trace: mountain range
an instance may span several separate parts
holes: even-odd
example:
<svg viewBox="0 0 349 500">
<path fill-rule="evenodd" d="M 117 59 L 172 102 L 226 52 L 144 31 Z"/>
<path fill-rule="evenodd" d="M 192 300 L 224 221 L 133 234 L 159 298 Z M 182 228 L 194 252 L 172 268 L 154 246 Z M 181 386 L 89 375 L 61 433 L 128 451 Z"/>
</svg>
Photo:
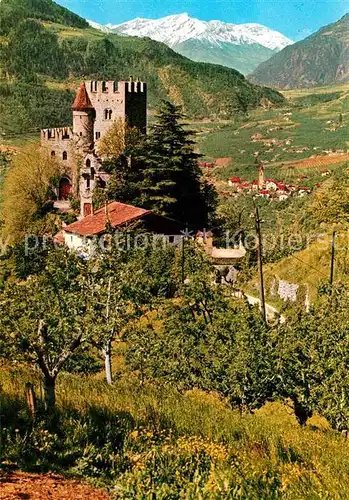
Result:
<svg viewBox="0 0 349 500">
<path fill-rule="evenodd" d="M 132 77 L 148 82 L 148 106 L 151 114 L 160 107 L 162 99 L 169 100 L 181 106 L 188 118 L 220 118 L 229 119 L 240 113 L 261 105 L 279 104 L 284 102 L 283 96 L 274 90 L 252 84 L 241 74 L 235 70 L 211 64 L 194 62 L 175 52 L 163 43 L 146 38 L 140 38 L 104 32 L 91 28 L 85 20 L 49 0 L 0 0 L 0 133 L 10 134 L 70 123 L 73 93 L 82 79 L 111 80 L 120 81 Z"/>
<path fill-rule="evenodd" d="M 104 25 L 89 21 L 90 25 L 107 33 L 117 33 L 132 36 L 147 37 L 164 43 L 177 52 L 195 61 L 215 63 L 236 69 L 244 74 L 250 73 L 261 63 L 285 47 L 294 43 L 280 33 L 259 24 L 232 24 L 214 20 L 206 22 L 191 17 L 186 13 L 177 15 L 172 15 L 156 20 L 139 18 L 117 25 L 110 24 Z"/>
<path fill-rule="evenodd" d="M 253 82 L 282 89 L 309 87 L 349 82 L 349 14 L 347 14 L 338 21 L 322 28 L 317 32 L 304 40 L 287 47 L 259 66 L 248 78 Z"/>
</svg>

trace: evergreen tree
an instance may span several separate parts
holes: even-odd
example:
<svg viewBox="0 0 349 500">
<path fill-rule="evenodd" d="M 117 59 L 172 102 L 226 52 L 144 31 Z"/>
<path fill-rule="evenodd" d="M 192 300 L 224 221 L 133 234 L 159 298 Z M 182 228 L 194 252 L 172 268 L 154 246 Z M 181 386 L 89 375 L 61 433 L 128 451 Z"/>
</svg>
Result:
<svg viewBox="0 0 349 500">
<path fill-rule="evenodd" d="M 144 206 L 196 228 L 202 228 L 207 226 L 209 215 L 214 211 L 216 204 L 215 190 L 207 183 L 201 180 L 201 173 L 198 163 L 199 154 L 194 152 L 194 142 L 191 138 L 194 132 L 185 129 L 182 122 L 183 116 L 179 108 L 169 102 L 164 101 L 155 123 L 152 127 L 145 149 L 144 168 L 144 177 L 142 185 L 142 197 Z"/>
</svg>

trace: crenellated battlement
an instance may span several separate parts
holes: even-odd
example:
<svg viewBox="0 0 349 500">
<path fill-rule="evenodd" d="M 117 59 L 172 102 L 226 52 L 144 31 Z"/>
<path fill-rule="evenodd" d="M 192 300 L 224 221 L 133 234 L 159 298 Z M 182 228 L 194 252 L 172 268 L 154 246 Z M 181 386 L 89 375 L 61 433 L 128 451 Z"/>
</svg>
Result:
<svg viewBox="0 0 349 500">
<path fill-rule="evenodd" d="M 41 141 L 60 141 L 69 140 L 73 138 L 73 128 L 71 127 L 57 127 L 59 128 L 54 128 L 42 129 L 41 132 Z"/>
<path fill-rule="evenodd" d="M 89 95 L 94 94 L 113 95 L 117 94 L 124 95 L 125 92 L 130 93 L 146 93 L 146 83 L 141 81 L 134 81 L 131 79 L 128 81 L 100 81 L 92 80 L 86 82 L 86 87 Z"/>
</svg>

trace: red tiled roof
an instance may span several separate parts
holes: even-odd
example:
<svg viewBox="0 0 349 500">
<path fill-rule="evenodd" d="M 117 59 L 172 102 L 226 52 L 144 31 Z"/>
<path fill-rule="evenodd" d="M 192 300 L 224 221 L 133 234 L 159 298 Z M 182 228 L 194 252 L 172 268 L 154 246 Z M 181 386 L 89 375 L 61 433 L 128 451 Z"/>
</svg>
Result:
<svg viewBox="0 0 349 500">
<path fill-rule="evenodd" d="M 84 82 L 82 82 L 78 90 L 74 101 L 72 106 L 72 110 L 81 111 L 83 111 L 87 109 L 93 109 L 93 107 L 89 97 L 87 93 L 86 87 Z"/>
<path fill-rule="evenodd" d="M 269 191 L 267 190 L 260 190 L 259 193 L 262 194 L 269 194 Z"/>
<path fill-rule="evenodd" d="M 105 231 L 107 222 L 106 207 L 103 206 L 92 215 L 87 216 L 84 218 L 65 227 L 64 231 L 85 236 L 95 235 L 103 233 Z M 107 204 L 107 209 L 109 222 L 114 229 L 125 224 L 143 217 L 151 212 L 151 211 L 130 205 L 114 201 Z"/>
<path fill-rule="evenodd" d="M 232 177 L 228 179 L 230 180 L 229 181 L 233 183 L 241 183 L 241 178 L 239 177 Z"/>
</svg>

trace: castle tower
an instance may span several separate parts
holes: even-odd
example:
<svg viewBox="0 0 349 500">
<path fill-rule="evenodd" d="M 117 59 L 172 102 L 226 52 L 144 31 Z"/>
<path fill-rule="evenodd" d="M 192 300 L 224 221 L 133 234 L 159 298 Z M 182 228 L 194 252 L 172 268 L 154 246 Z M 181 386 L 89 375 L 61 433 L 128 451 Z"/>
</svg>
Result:
<svg viewBox="0 0 349 500">
<path fill-rule="evenodd" d="M 258 169 L 258 185 L 259 189 L 263 189 L 265 181 L 264 176 L 264 165 L 261 163 L 260 162 Z"/>
<path fill-rule="evenodd" d="M 138 128 L 141 132 L 146 133 L 147 117 L 147 86 L 145 82 L 135 81 L 131 79 L 128 81 L 85 81 L 86 85 L 85 89 L 88 95 L 90 101 L 95 110 L 94 133 L 94 141 L 98 151 L 98 141 L 108 132 L 114 121 L 119 119 L 126 120 L 129 126 Z"/>
<path fill-rule="evenodd" d="M 73 133 L 77 148 L 83 152 L 87 152 L 93 144 L 94 140 L 94 130 L 95 110 L 88 95 L 84 81 L 82 82 L 76 96 L 72 106 L 73 114 Z"/>
</svg>

